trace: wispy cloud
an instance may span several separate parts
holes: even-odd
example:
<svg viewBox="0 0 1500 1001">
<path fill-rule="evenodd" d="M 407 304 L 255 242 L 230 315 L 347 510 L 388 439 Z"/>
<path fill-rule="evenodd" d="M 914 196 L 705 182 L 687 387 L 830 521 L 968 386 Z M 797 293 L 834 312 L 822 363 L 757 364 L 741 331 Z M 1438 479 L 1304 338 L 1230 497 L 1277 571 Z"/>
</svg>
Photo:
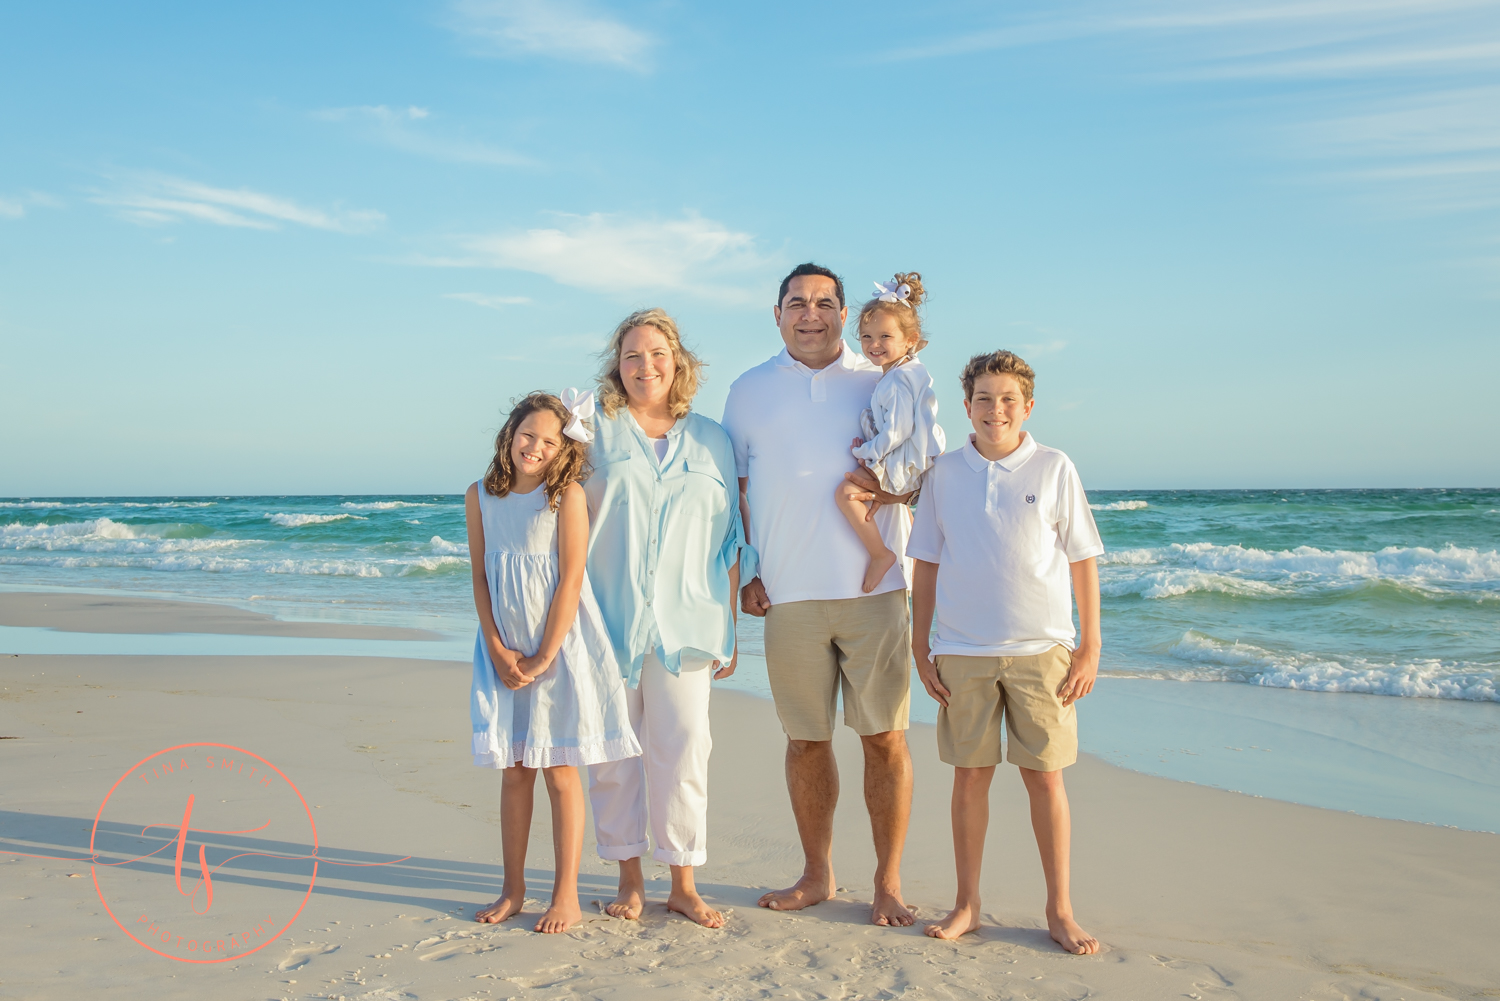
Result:
<svg viewBox="0 0 1500 1001">
<path fill-rule="evenodd" d="M 563 285 L 610 293 L 629 293 L 664 290 L 686 292 L 740 302 L 748 297 L 744 282 L 764 271 L 773 261 L 757 252 L 754 236 L 692 213 L 676 219 L 633 218 L 596 213 L 588 215 L 559 214 L 554 227 L 463 237 L 457 243 L 467 253 L 458 257 L 422 260 L 427 265 L 501 268 L 541 274 Z"/>
<path fill-rule="evenodd" d="M 1223 0 L 1214 4 L 1201 0 L 1064 0 L 1060 3 L 1022 7 L 1004 21 L 978 24 L 881 54 L 884 60 L 919 60 L 1021 47 L 1078 43 L 1113 46 L 1116 72 L 1147 85 L 1218 84 L 1261 97 L 1258 114 L 1280 116 L 1279 124 L 1256 123 L 1261 147 L 1313 165 L 1312 178 L 1331 181 L 1355 196 L 1365 193 L 1384 211 L 1449 212 L 1500 203 L 1500 3 L 1495 0 Z"/>
<path fill-rule="evenodd" d="M 29 191 L 24 194 L 0 198 L 0 218 L 21 219 L 27 214 L 28 207 L 35 206 L 58 208 L 64 206 L 62 201 L 46 193 L 37 191 Z"/>
<path fill-rule="evenodd" d="M 381 105 L 360 106 L 324 109 L 312 113 L 313 119 L 342 124 L 368 140 L 413 154 L 443 161 L 500 166 L 531 166 L 536 161 L 515 152 L 483 143 L 434 135 L 430 129 L 431 111 L 425 107 L 409 106 L 404 108 Z"/>
<path fill-rule="evenodd" d="M 1280 78 L 1370 75 L 1398 70 L 1449 69 L 1460 63 L 1493 65 L 1497 4 L 1492 0 L 1312 0 L 1284 3 L 1231 0 L 1210 4 L 1195 0 L 1140 0 L 1105 3 L 1075 0 L 1020 10 L 1002 23 L 978 24 L 880 53 L 876 59 L 897 61 L 916 60 L 1097 38 L 1184 43 L 1179 50 L 1165 54 L 1180 70 L 1189 65 L 1217 76 Z"/>
<path fill-rule="evenodd" d="M 275 230 L 287 223 L 316 229 L 348 233 L 369 232 L 385 222 L 384 214 L 374 210 L 317 209 L 304 206 L 285 198 L 243 188 L 225 189 L 179 178 L 152 174 L 139 174 L 120 178 L 115 190 L 96 193 L 90 200 L 116 209 L 124 219 L 142 225 L 159 225 L 188 221 L 195 221 L 230 227 Z"/>
<path fill-rule="evenodd" d="M 481 53 L 502 56 L 546 56 L 587 63 L 609 64 L 640 71 L 649 68 L 649 54 L 656 41 L 649 35 L 580 0 L 459 0 L 452 6 L 451 28 L 472 41 Z"/>
<path fill-rule="evenodd" d="M 531 304 L 532 300 L 528 297 L 516 296 L 502 296 L 470 292 L 444 294 L 442 298 L 457 300 L 492 309 L 502 309 L 508 306 Z"/>
</svg>

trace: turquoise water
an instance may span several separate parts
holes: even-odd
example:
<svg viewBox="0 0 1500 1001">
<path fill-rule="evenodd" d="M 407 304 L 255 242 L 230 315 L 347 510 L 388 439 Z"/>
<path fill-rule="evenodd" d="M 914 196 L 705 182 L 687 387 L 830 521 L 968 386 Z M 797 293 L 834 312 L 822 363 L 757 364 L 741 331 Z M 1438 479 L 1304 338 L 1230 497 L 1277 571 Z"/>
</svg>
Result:
<svg viewBox="0 0 1500 1001">
<path fill-rule="evenodd" d="M 1248 684 L 1329 692 L 1497 702 L 1500 690 L 1500 490 L 1102 491 L 1090 495 L 1108 552 L 1101 560 L 1105 642 L 1104 675 Z M 144 498 L 16 498 L 0 501 L 0 586 L 123 589 L 254 603 L 290 617 L 414 621 L 462 634 L 473 626 L 461 497 L 379 496 Z M 759 650 L 758 622 L 742 630 L 746 650 Z"/>
</svg>

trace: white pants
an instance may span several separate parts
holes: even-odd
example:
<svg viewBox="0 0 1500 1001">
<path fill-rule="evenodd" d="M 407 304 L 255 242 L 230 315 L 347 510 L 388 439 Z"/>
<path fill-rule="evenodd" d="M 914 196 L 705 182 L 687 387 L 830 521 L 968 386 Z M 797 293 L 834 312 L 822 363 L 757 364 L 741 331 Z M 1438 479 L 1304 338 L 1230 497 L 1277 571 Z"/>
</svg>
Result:
<svg viewBox="0 0 1500 1001">
<path fill-rule="evenodd" d="M 656 845 L 654 859 L 677 866 L 698 866 L 706 863 L 707 768 L 712 747 L 709 720 L 712 667 L 684 668 L 680 675 L 670 674 L 654 654 L 646 655 L 637 689 L 626 691 L 630 720 L 643 751 L 642 756 L 589 766 L 589 790 L 599 857 L 614 861 L 641 857 L 646 853 L 648 824 Z"/>
</svg>

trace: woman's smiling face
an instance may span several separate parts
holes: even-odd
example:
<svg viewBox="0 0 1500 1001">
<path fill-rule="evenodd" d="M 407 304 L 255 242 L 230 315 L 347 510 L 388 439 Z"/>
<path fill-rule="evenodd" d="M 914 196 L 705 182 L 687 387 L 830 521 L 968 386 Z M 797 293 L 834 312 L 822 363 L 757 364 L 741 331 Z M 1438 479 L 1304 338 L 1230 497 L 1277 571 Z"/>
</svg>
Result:
<svg viewBox="0 0 1500 1001">
<path fill-rule="evenodd" d="M 620 378 L 632 408 L 649 407 L 667 402 L 676 374 L 676 361 L 668 337 L 655 327 L 642 325 L 631 329 L 621 339 L 619 368 Z"/>
</svg>

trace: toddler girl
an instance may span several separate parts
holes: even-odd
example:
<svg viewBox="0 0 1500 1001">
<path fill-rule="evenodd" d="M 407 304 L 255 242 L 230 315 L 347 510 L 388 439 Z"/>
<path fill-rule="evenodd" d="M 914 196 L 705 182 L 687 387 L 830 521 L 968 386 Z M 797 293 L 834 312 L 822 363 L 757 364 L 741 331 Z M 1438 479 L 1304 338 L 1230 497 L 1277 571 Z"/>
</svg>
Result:
<svg viewBox="0 0 1500 1001">
<path fill-rule="evenodd" d="M 946 446 L 943 431 L 936 423 L 937 404 L 930 376 L 915 354 L 926 345 L 917 308 L 926 297 L 919 273 L 898 273 L 890 283 L 875 283 L 877 295 L 862 306 L 858 318 L 860 346 L 867 359 L 883 368 L 884 374 L 872 393 L 871 406 L 860 415 L 864 441 L 852 450 L 855 458 L 873 474 L 884 491 L 902 495 L 916 489 L 923 474 Z M 885 544 L 875 523 L 867 518 L 868 504 L 854 498 L 864 489 L 846 480 L 838 488 L 836 501 L 870 555 L 862 586 L 864 593 L 872 592 L 899 558 Z"/>
<path fill-rule="evenodd" d="M 577 892 L 584 826 L 584 800 L 577 767 L 637 756 L 641 752 L 630 723 L 623 684 L 603 620 L 585 573 L 589 524 L 581 480 L 587 473 L 586 443 L 592 435 L 582 420 L 592 413 L 592 395 L 568 391 L 569 407 L 556 396 L 534 391 L 514 407 L 496 440 L 494 457 L 483 479 L 466 491 L 466 514 L 479 632 L 476 642 L 471 707 L 474 761 L 477 766 L 504 769 L 500 804 L 504 883 L 501 897 L 475 915 L 479 922 L 497 923 L 521 911 L 525 895 L 524 871 L 537 769 L 543 772 L 552 810 L 555 874 L 552 904 L 534 926 L 537 932 L 563 932 L 582 918 Z"/>
</svg>

